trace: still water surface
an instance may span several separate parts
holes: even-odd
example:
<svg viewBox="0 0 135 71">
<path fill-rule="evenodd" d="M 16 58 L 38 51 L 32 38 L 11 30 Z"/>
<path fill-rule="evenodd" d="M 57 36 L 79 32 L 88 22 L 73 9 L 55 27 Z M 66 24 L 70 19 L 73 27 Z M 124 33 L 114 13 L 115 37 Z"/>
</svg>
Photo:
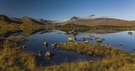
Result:
<svg viewBox="0 0 135 71">
<path fill-rule="evenodd" d="M 43 57 L 39 59 L 41 60 L 40 61 L 39 63 L 47 65 L 54 64 L 58 64 L 66 61 L 67 62 L 85 61 L 94 60 L 98 60 L 101 58 L 97 57 L 92 57 L 85 55 L 80 54 L 75 52 L 70 52 L 58 49 L 53 49 L 51 46 L 52 43 L 68 43 L 68 39 L 67 41 L 68 35 L 65 34 L 65 32 L 58 30 L 53 30 L 45 31 L 47 30 L 43 30 L 41 31 L 29 36 L 17 35 L 13 36 L 15 35 L 13 35 L 8 38 L 17 38 L 24 37 L 28 40 L 26 44 L 26 47 L 28 47 L 23 50 L 28 51 L 36 53 L 39 51 L 43 51 L 42 52 Z M 101 34 L 95 33 L 79 33 L 75 36 L 77 40 L 77 41 L 81 39 L 82 38 L 90 38 L 95 39 L 93 38 L 97 37 L 105 39 L 102 43 L 103 44 L 108 44 L 112 46 L 114 46 L 120 49 L 125 50 L 132 53 L 135 53 L 135 51 L 133 50 L 135 47 L 135 31 L 131 31 L 134 34 L 130 35 L 128 33 L 129 31 L 121 31 L 123 32 L 109 33 L 103 34 L 99 33 Z M 47 51 L 50 51 L 55 54 L 52 58 L 47 58 L 44 56 Z M 44 47 L 44 44 L 42 44 L 46 41 L 47 41 L 49 45 L 48 47 Z M 89 40 L 89 43 L 96 43 L 96 41 L 94 40 Z M 120 44 L 121 42 L 123 45 L 122 47 Z"/>
</svg>

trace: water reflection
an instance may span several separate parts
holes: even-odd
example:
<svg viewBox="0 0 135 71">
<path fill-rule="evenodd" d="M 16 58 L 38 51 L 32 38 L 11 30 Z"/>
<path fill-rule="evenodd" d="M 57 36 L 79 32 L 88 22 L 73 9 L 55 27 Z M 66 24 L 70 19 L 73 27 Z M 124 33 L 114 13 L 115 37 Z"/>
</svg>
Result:
<svg viewBox="0 0 135 71">
<path fill-rule="evenodd" d="M 73 33 L 68 34 L 62 31 L 58 30 L 43 30 L 39 32 L 36 32 L 38 33 L 26 37 L 27 36 L 19 35 L 11 36 L 8 38 L 23 37 L 24 37 L 28 40 L 26 44 L 26 47 L 29 47 L 24 49 L 26 51 L 28 51 L 38 53 L 40 50 L 39 60 L 41 61 L 38 63 L 42 63 L 42 65 L 46 64 L 50 64 L 54 63 L 55 64 L 65 62 L 65 61 L 70 62 L 83 60 L 87 61 L 95 59 L 93 60 L 96 60 L 101 59 L 97 57 L 90 57 L 86 55 L 82 55 L 75 52 L 69 52 L 58 49 L 52 47 L 52 44 L 57 43 L 55 44 L 60 44 L 65 43 L 77 41 L 79 42 L 86 43 L 84 42 L 91 43 L 95 43 L 100 42 L 100 44 L 106 44 L 111 46 L 116 47 L 120 49 L 125 50 L 130 52 L 135 53 L 134 49 L 135 47 L 134 40 L 135 42 L 135 35 L 133 35 L 135 32 L 135 31 L 127 31 L 112 33 L 101 34 L 92 32 L 93 33 L 88 32 L 80 33 L 79 32 L 77 33 L 71 34 Z M 51 51 L 54 55 L 53 57 L 47 57 L 45 56 L 47 51 Z M 131 34 L 131 33 L 128 32 L 132 32 L 132 37 Z"/>
<path fill-rule="evenodd" d="M 100 58 L 98 57 L 90 57 L 86 55 L 82 55 L 75 52 L 69 52 L 58 49 L 57 50 L 55 46 L 55 48 L 53 47 L 57 44 L 66 43 L 68 43 L 68 36 L 70 35 L 66 35 L 65 32 L 64 32 L 57 30 L 50 30 L 46 33 L 42 34 L 37 33 L 39 34 L 35 34 L 27 37 L 28 41 L 27 43 L 32 44 L 30 45 L 26 44 L 26 45 L 28 48 L 23 49 L 26 51 L 28 51 L 38 53 L 38 51 L 41 51 L 41 53 L 37 55 L 42 56 L 40 57 L 39 58 L 41 62 L 38 63 L 42 63 L 42 65 L 46 64 L 48 65 L 53 63 L 54 64 L 58 64 L 66 61 L 67 62 L 80 61 L 85 60 L 83 61 L 97 60 Z M 52 56 L 46 56 L 46 53 L 49 51 L 55 55 Z M 45 46 L 46 43 L 45 42 L 49 43 L 48 44 L 48 46 Z M 76 37 L 74 36 L 73 36 L 74 38 Z M 54 46 L 51 45 L 54 44 Z"/>
<path fill-rule="evenodd" d="M 134 32 L 130 31 L 127 33 L 131 36 L 134 34 L 132 33 Z"/>
</svg>

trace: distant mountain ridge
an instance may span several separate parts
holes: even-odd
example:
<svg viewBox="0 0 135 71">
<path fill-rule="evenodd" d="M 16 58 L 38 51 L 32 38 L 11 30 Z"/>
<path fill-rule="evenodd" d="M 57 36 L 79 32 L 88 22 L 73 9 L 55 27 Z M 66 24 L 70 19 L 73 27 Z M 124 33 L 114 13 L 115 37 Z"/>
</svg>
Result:
<svg viewBox="0 0 135 71">
<path fill-rule="evenodd" d="M 110 18 L 102 16 L 91 15 L 84 17 L 78 17 L 74 16 L 67 19 L 65 20 L 67 21 L 62 22 L 58 22 L 50 20 L 38 19 L 31 18 L 26 16 L 22 18 L 17 18 L 13 17 L 15 18 L 10 18 L 4 15 L 0 15 L 0 23 L 6 23 L 11 24 L 9 23 L 24 24 L 40 24 L 41 25 L 50 24 L 61 23 L 59 24 L 66 23 L 64 24 L 69 23 L 73 23 L 81 25 L 93 26 L 98 25 L 119 25 L 119 26 L 123 25 L 128 26 L 130 23 L 130 25 L 134 25 L 135 23 L 135 21 L 130 21 L 113 18 Z"/>
<path fill-rule="evenodd" d="M 64 20 L 66 21 L 76 21 L 82 19 L 79 17 L 74 16 L 72 17 L 71 17 L 67 19 Z"/>
<path fill-rule="evenodd" d="M 3 21 L 9 23 L 13 22 L 13 20 L 12 20 L 6 16 L 4 15 L 0 15 L 0 21 Z"/>
<path fill-rule="evenodd" d="M 11 18 L 7 17 L 9 16 L 4 15 L 0 15 L 0 21 L 8 23 L 12 23 L 21 24 L 40 24 L 44 25 L 45 24 L 49 24 L 54 23 L 54 21 L 41 19 L 37 19 L 31 18 L 27 16 L 20 18 L 15 18 L 17 17 Z"/>
<path fill-rule="evenodd" d="M 102 25 L 114 25 L 117 26 L 115 25 L 120 26 L 127 26 L 131 25 L 135 26 L 135 21 L 122 20 L 122 19 L 111 18 L 103 16 L 89 15 L 91 16 L 82 17 L 78 17 L 74 16 L 69 18 L 64 21 L 64 23 L 73 23 L 81 25 L 93 26 Z"/>
</svg>

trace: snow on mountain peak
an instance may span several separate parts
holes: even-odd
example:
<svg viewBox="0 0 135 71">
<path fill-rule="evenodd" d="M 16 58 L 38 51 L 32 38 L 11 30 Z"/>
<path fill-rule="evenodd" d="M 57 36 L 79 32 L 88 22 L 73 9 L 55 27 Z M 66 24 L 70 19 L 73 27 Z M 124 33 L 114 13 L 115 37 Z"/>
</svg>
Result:
<svg viewBox="0 0 135 71">
<path fill-rule="evenodd" d="M 88 16 L 82 17 L 78 17 L 74 16 L 67 19 L 64 20 L 66 21 L 73 21 L 82 20 L 93 19 L 104 18 L 106 18 L 102 16 L 90 15 Z"/>
</svg>

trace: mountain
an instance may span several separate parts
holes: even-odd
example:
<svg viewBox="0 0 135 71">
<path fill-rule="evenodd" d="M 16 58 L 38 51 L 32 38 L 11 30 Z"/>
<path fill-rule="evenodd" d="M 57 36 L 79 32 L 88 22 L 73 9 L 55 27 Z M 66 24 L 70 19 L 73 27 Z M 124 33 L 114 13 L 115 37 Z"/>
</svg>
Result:
<svg viewBox="0 0 135 71">
<path fill-rule="evenodd" d="M 9 23 L 13 22 L 11 19 L 4 15 L 0 15 L 0 21 L 3 21 Z"/>
<path fill-rule="evenodd" d="M 26 16 L 21 19 L 21 21 L 25 24 L 42 24 L 43 26 L 43 23 L 36 20 L 32 18 Z"/>
<path fill-rule="evenodd" d="M 90 16 L 80 17 L 74 16 L 64 20 L 67 21 L 76 21 L 83 20 L 96 19 L 101 18 L 105 18 L 107 17 L 93 15 L 88 15 Z"/>
<path fill-rule="evenodd" d="M 8 23 L 14 23 L 21 24 L 22 22 L 18 20 L 16 20 L 12 18 L 10 18 L 4 15 L 0 15 L 0 21 L 2 21 Z"/>
<path fill-rule="evenodd" d="M 9 18 L 8 16 L 4 15 L 0 15 L 0 20 L 1 22 L 0 23 L 4 23 L 11 24 L 9 23 L 20 24 L 36 24 L 45 25 L 47 23 L 43 22 L 42 22 L 33 18 L 28 17 L 26 16 L 22 18 L 18 18 L 14 17 Z M 52 21 L 48 20 L 47 20 L 48 23 Z M 43 20 L 42 19 L 42 21 L 43 21 Z"/>
<path fill-rule="evenodd" d="M 124 24 L 129 23 L 129 21 L 117 19 L 111 18 L 98 18 L 96 19 L 84 19 L 76 21 L 70 21 L 70 22 L 78 24 L 86 25 L 90 26 L 101 25 L 113 25 Z"/>
<path fill-rule="evenodd" d="M 135 22 L 134 21 L 130 21 L 119 19 L 106 17 L 102 16 L 90 15 L 91 16 L 82 17 L 78 17 L 74 16 L 70 18 L 69 18 L 63 23 L 73 23 L 81 25 L 93 26 L 102 25 L 114 25 L 117 26 L 115 25 L 120 26 L 126 26 L 131 25 L 135 26 Z"/>
<path fill-rule="evenodd" d="M 64 20 L 66 21 L 76 21 L 82 19 L 79 17 L 74 16 L 72 17 L 71 17 L 67 19 Z"/>
<path fill-rule="evenodd" d="M 102 18 L 106 18 L 106 17 L 93 15 L 90 15 L 88 16 L 80 18 L 85 20 L 86 19 L 95 19 Z"/>
</svg>

